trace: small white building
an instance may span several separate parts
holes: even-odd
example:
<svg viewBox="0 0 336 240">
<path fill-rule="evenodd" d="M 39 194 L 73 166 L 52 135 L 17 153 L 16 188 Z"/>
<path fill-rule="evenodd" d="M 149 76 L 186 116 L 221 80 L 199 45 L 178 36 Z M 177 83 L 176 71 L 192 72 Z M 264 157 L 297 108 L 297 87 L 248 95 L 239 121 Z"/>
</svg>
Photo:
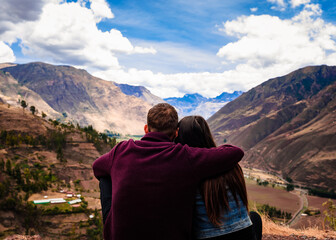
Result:
<svg viewBox="0 0 336 240">
<path fill-rule="evenodd" d="M 62 198 L 53 198 L 55 199 L 50 199 L 34 200 L 33 203 L 36 204 L 45 204 L 49 203 L 53 204 L 60 203 L 65 203 L 66 201 Z"/>
<path fill-rule="evenodd" d="M 71 205 L 78 203 L 82 202 L 81 201 L 81 199 L 77 199 L 67 202 Z"/>
<path fill-rule="evenodd" d="M 62 198 L 56 198 L 54 199 L 50 199 L 50 203 L 52 204 L 63 203 L 67 202 Z"/>
<path fill-rule="evenodd" d="M 41 200 L 34 200 L 33 203 L 36 204 L 46 204 L 50 202 L 50 200 L 46 200 L 45 199 Z"/>
</svg>

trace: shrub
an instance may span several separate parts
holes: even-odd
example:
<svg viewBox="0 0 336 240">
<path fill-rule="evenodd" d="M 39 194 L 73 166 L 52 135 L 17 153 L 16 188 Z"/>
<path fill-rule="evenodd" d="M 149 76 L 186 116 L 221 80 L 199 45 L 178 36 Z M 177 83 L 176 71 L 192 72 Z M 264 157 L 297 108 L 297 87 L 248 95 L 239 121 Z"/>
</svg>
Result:
<svg viewBox="0 0 336 240">
<path fill-rule="evenodd" d="M 295 190 L 294 189 L 294 185 L 292 184 L 287 184 L 286 189 L 288 192 L 291 191 Z"/>
<path fill-rule="evenodd" d="M 324 212 L 325 217 L 324 221 L 329 223 L 330 227 L 334 230 L 336 231 L 336 206 L 330 198 L 329 200 L 325 202 L 322 205 L 327 208 L 326 209 Z"/>
</svg>

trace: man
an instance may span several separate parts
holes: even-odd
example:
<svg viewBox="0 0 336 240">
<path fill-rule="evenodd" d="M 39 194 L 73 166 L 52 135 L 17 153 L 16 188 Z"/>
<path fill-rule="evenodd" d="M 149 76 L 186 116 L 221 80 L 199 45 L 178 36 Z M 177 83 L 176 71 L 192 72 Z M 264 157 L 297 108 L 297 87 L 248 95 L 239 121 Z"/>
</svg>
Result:
<svg viewBox="0 0 336 240">
<path fill-rule="evenodd" d="M 170 105 L 166 103 L 160 103 L 150 109 L 147 116 L 147 124 L 144 128 L 146 134 L 140 141 L 128 140 L 120 143 L 109 152 L 96 160 L 93 165 L 94 174 L 98 179 L 102 177 L 110 177 L 112 184 L 112 191 L 111 208 L 107 215 L 104 227 L 104 238 L 116 240 L 137 239 L 170 240 L 191 239 L 191 229 L 193 204 L 196 190 L 199 182 L 203 179 L 228 170 L 240 161 L 244 154 L 242 150 L 236 147 L 228 145 L 210 149 L 202 148 L 193 148 L 172 142 L 178 133 L 178 118 L 176 110 Z"/>
</svg>

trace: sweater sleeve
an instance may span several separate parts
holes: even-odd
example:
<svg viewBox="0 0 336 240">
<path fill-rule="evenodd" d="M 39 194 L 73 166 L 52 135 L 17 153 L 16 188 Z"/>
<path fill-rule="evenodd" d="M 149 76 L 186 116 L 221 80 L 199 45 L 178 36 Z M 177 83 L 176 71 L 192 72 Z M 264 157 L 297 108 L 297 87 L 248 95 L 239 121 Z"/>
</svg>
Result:
<svg viewBox="0 0 336 240">
<path fill-rule="evenodd" d="M 109 152 L 103 155 L 94 161 L 93 165 L 92 166 L 94 174 L 94 175 L 98 180 L 102 177 L 105 177 L 110 176 L 112 164 L 115 153 L 115 151 L 118 145 L 117 145 Z"/>
<path fill-rule="evenodd" d="M 201 179 L 207 178 L 223 172 L 227 171 L 231 169 L 243 158 L 244 154 L 243 150 L 235 146 L 229 145 L 223 145 L 219 147 L 207 149 L 208 148 L 197 148 L 187 147 L 188 154 L 189 158 L 188 158 L 196 176 Z"/>
</svg>

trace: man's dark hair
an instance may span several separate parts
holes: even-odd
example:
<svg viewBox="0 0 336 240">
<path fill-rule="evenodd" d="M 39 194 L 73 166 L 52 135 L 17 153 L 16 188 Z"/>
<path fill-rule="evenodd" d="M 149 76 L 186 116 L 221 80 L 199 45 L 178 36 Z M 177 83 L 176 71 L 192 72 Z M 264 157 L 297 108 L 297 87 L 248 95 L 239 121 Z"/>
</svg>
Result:
<svg viewBox="0 0 336 240">
<path fill-rule="evenodd" d="M 151 132 L 161 132 L 167 134 L 171 139 L 174 138 L 174 135 L 177 129 L 178 121 L 178 115 L 174 107 L 167 103 L 159 103 L 151 108 L 148 112 L 147 116 L 147 120 L 148 130 Z"/>
</svg>

